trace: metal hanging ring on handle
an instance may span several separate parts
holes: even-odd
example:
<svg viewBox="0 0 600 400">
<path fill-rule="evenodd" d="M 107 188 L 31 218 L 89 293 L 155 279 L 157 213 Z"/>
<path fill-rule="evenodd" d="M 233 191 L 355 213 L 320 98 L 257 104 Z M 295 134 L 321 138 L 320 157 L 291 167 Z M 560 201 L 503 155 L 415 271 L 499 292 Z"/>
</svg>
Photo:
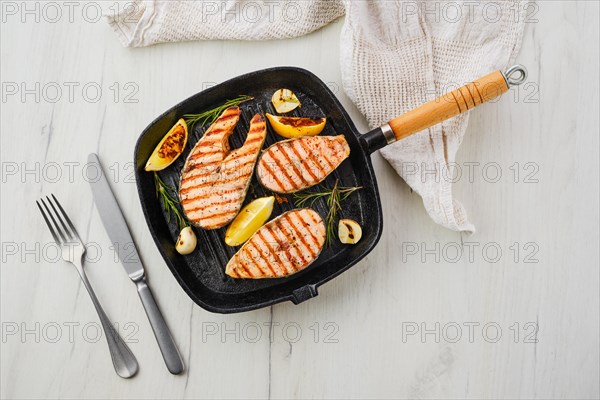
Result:
<svg viewBox="0 0 600 400">
<path fill-rule="evenodd" d="M 510 87 L 522 84 L 527 78 L 528 74 L 527 69 L 522 65 L 518 64 L 509 68 L 502 73 L 506 81 L 508 86 Z"/>
</svg>

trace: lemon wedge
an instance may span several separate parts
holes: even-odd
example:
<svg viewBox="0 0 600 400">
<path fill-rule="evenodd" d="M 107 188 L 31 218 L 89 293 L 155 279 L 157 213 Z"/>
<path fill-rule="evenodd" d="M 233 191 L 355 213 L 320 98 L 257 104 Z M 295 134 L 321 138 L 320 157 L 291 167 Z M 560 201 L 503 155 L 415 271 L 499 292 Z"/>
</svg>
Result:
<svg viewBox="0 0 600 400">
<path fill-rule="evenodd" d="M 349 219 L 340 219 L 338 226 L 338 236 L 341 242 L 345 244 L 355 244 L 361 239 L 362 235 L 362 230 L 360 226 L 356 221 Z"/>
<path fill-rule="evenodd" d="M 180 119 L 169 131 L 158 144 L 149 158 L 145 167 L 145 171 L 160 171 L 166 168 L 174 162 L 182 153 L 186 146 L 188 137 L 188 128 L 184 119 Z"/>
<path fill-rule="evenodd" d="M 275 199 L 273 196 L 256 199 L 244 207 L 229 226 L 226 232 L 225 239 L 225 243 L 230 246 L 239 246 L 245 242 L 257 231 L 261 228 L 271 215 Z"/>
<path fill-rule="evenodd" d="M 296 96 L 291 90 L 282 88 L 278 90 L 273 94 L 272 98 L 272 102 L 274 107 L 278 113 L 286 113 L 291 111 L 302 105 Z"/>
<path fill-rule="evenodd" d="M 307 118 L 276 116 L 266 113 L 266 115 L 274 131 L 278 134 L 286 138 L 293 138 L 305 136 L 315 136 L 322 132 L 326 123 L 326 118 L 322 118 L 315 120 Z"/>
</svg>

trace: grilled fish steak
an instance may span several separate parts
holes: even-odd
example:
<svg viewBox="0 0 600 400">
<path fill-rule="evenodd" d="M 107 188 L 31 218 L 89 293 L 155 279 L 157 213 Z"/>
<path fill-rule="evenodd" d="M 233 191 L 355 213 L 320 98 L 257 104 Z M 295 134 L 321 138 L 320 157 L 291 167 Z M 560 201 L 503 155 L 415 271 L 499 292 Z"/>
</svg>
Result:
<svg viewBox="0 0 600 400">
<path fill-rule="evenodd" d="M 319 256 L 325 241 L 325 225 L 319 214 L 310 209 L 296 209 L 287 212 L 269 222 L 258 230 L 240 249 L 231 259 L 226 266 L 226 274 L 234 278 L 256 279 L 285 277 L 296 273 L 310 265 Z"/>
<path fill-rule="evenodd" d="M 260 183 L 266 188 L 272 191 L 283 194 L 292 193 L 314 186 L 322 181 L 342 163 L 350 155 L 350 147 L 342 134 L 337 136 L 324 136 L 304 137 L 281 141 L 274 144 L 265 150 L 259 160 L 257 168 L 257 175 Z"/>
<path fill-rule="evenodd" d="M 179 193 L 183 210 L 190 222 L 196 226 L 206 229 L 218 229 L 230 222 L 238 213 L 244 201 L 249 186 L 256 162 L 266 136 L 266 123 L 258 113 L 252 118 L 249 131 L 245 142 L 241 148 L 230 151 L 228 140 L 234 129 L 239 119 L 240 111 L 238 107 L 230 107 L 212 124 L 190 153 L 182 171 Z"/>
</svg>

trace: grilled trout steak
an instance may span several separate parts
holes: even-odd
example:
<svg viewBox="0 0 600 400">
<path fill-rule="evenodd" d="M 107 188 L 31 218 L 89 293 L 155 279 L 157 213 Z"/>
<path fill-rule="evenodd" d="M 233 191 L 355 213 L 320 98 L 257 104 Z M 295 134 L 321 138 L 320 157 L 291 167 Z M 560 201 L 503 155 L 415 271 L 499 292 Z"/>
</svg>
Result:
<svg viewBox="0 0 600 400">
<path fill-rule="evenodd" d="M 285 213 L 269 222 L 258 230 L 240 249 L 231 259 L 226 266 L 226 274 L 234 278 L 260 279 L 265 278 L 276 278 L 289 276 L 307 267 L 317 258 L 323 247 L 325 240 L 325 225 L 319 214 L 310 209 L 296 209 Z"/>
<path fill-rule="evenodd" d="M 259 160 L 257 168 L 257 175 L 260 183 L 266 188 L 275 192 L 284 194 L 296 192 L 314 186 L 322 181 L 342 163 L 350 154 L 350 147 L 342 134 L 337 136 L 325 136 L 303 137 L 277 142 L 265 150 Z"/>
<path fill-rule="evenodd" d="M 256 161 L 266 136 L 266 125 L 264 120 L 258 113 L 252 118 L 249 131 L 245 142 L 241 148 L 230 151 L 228 140 L 234 129 L 239 119 L 240 111 L 238 107 L 230 107 L 212 124 L 190 153 L 183 169 L 179 192 L 181 203 L 185 214 L 193 225 L 206 229 L 218 229 L 230 222 L 238 213 L 244 201 L 251 179 Z"/>
</svg>

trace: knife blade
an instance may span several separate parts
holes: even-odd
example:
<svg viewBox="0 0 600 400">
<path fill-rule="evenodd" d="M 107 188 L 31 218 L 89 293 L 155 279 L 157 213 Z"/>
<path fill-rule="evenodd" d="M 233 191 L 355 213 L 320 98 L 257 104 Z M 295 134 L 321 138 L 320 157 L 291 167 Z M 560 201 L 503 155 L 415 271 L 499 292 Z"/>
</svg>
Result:
<svg viewBox="0 0 600 400">
<path fill-rule="evenodd" d="M 145 271 L 134 242 L 124 217 L 104 172 L 97 154 L 91 153 L 88 157 L 88 168 L 93 167 L 96 173 L 95 177 L 89 179 L 95 203 L 104 226 L 120 261 L 131 280 L 136 284 L 139 295 L 153 330 L 163 357 L 169 371 L 173 374 L 178 374 L 184 371 L 183 362 L 167 325 L 146 282 Z"/>
<path fill-rule="evenodd" d="M 145 272 L 125 219 L 113 193 L 99 160 L 97 154 L 91 153 L 88 158 L 88 167 L 93 166 L 95 170 L 96 177 L 88 177 L 96 206 L 106 231 L 111 241 L 117 256 L 129 276 L 134 282 L 141 277 L 143 277 Z"/>
</svg>

